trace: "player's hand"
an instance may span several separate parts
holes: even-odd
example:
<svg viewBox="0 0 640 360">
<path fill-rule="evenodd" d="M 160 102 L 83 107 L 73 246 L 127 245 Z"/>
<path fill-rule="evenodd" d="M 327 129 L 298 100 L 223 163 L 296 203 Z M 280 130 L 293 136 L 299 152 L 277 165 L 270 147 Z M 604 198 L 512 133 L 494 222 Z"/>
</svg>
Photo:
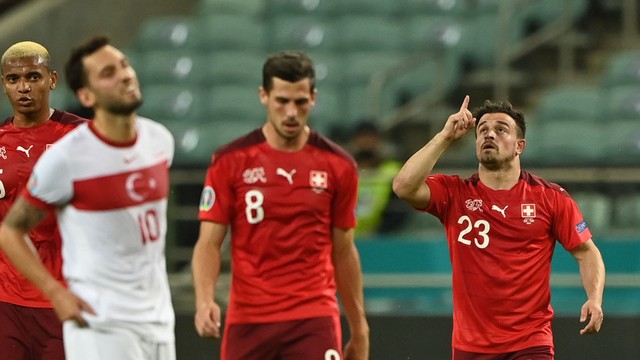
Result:
<svg viewBox="0 0 640 360">
<path fill-rule="evenodd" d="M 73 320 L 81 327 L 89 326 L 81 314 L 85 312 L 95 316 L 95 311 L 83 300 L 67 289 L 62 288 L 52 295 L 50 299 L 54 307 L 54 309 L 60 321 L 63 322 L 67 320 Z"/>
<path fill-rule="evenodd" d="M 456 140 L 462 138 L 469 130 L 474 128 L 476 121 L 468 107 L 471 98 L 467 95 L 464 99 L 459 111 L 449 116 L 441 133 L 449 140 Z"/>
<path fill-rule="evenodd" d="M 601 305 L 594 301 L 589 300 L 582 306 L 581 311 L 580 322 L 584 323 L 584 322 L 588 320 L 588 322 L 584 328 L 580 330 L 580 335 L 599 333 L 604 318 L 602 309 Z"/>
<path fill-rule="evenodd" d="M 209 337 L 220 338 L 221 312 L 220 307 L 213 301 L 209 303 L 200 305 L 197 307 L 194 319 L 195 327 L 198 334 L 202 337 Z"/>
<path fill-rule="evenodd" d="M 343 353 L 344 360 L 369 360 L 369 338 L 366 334 L 361 336 L 352 336 L 345 346 Z"/>
</svg>

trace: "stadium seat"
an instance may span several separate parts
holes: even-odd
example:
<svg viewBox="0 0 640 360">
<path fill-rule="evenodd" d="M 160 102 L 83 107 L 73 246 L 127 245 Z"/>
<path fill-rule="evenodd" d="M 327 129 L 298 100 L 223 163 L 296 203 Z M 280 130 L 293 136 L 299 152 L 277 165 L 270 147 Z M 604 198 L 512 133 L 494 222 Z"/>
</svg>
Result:
<svg viewBox="0 0 640 360">
<path fill-rule="evenodd" d="M 354 15 L 363 15 L 367 14 L 385 17 L 391 17 L 399 14 L 402 9 L 403 1 L 375 0 L 350 0 L 348 1 L 337 1 L 335 10 L 336 14 L 349 16 Z"/>
<path fill-rule="evenodd" d="M 255 52 L 243 49 L 236 50 L 228 50 L 214 51 L 206 55 L 206 62 L 208 66 L 201 74 L 203 82 L 214 86 L 225 85 L 242 85 L 251 87 L 255 89 L 261 84 L 262 76 L 262 68 L 266 55 L 262 52 Z"/>
<path fill-rule="evenodd" d="M 602 113 L 601 91 L 599 87 L 593 86 L 563 85 L 551 88 L 545 91 L 541 96 L 533 116 L 537 123 L 555 121 L 555 119 L 568 119 L 581 120 L 585 122 L 591 122 L 600 121 Z"/>
<path fill-rule="evenodd" d="M 476 0 L 472 1 L 464 0 L 463 8 L 465 15 L 476 14 L 476 15 L 497 14 L 500 7 L 510 2 L 519 1 L 517 0 Z"/>
<path fill-rule="evenodd" d="M 439 0 L 404 0 L 403 13 L 404 16 L 418 14 L 432 15 L 439 14 L 454 15 L 458 16 L 463 14 L 467 7 L 466 0 L 449 0 L 445 1 Z"/>
<path fill-rule="evenodd" d="M 640 230 L 640 194 L 636 193 L 634 194 L 630 194 L 615 197 L 613 201 L 613 224 L 615 229 L 628 230 L 634 230 L 635 234 L 639 228 Z M 638 259 L 638 263 L 640 263 L 640 259 Z"/>
<path fill-rule="evenodd" d="M 197 124 L 189 123 L 185 123 L 177 121 L 165 122 L 166 127 L 171 131 L 175 138 L 176 150 L 174 162 L 174 167 L 198 167 L 203 168 L 209 165 L 212 154 L 221 146 L 250 131 L 258 127 L 251 124 L 233 121 L 229 122 L 227 121 L 213 120 L 209 122 Z"/>
<path fill-rule="evenodd" d="M 402 58 L 398 53 L 391 51 L 382 52 L 378 51 L 362 51 L 360 52 L 351 52 L 344 55 L 344 63 L 343 84 L 345 87 L 347 101 L 345 111 L 345 118 L 349 121 L 355 121 L 362 117 L 372 116 L 377 117 L 376 106 L 381 110 L 388 110 L 396 106 L 398 101 L 395 94 L 372 94 L 371 84 L 374 76 L 379 75 L 384 71 L 398 64 Z M 380 102 L 374 103 L 375 99 L 372 96 L 378 95 Z"/>
<path fill-rule="evenodd" d="M 413 15 L 408 15 L 402 23 L 403 31 L 407 40 L 407 46 L 410 50 L 433 49 L 442 49 L 450 52 L 453 54 L 464 54 L 464 49 L 461 48 L 463 39 L 467 30 L 465 25 L 466 19 L 460 17 L 448 15 L 444 15 L 422 14 L 418 13 Z"/>
<path fill-rule="evenodd" d="M 624 119 L 640 119 L 640 86 L 616 86 L 608 89 L 603 93 L 604 102 L 607 106 L 605 110 L 606 112 L 604 115 L 607 120 Z"/>
<path fill-rule="evenodd" d="M 287 14 L 295 16 L 300 15 L 310 15 L 318 17 L 329 16 L 332 14 L 335 8 L 335 0 L 317 0 L 313 1 L 303 0 L 270 0 L 267 7 L 268 16 L 277 16 L 281 14 Z"/>
<path fill-rule="evenodd" d="M 220 13 L 215 13 L 208 15 L 203 15 L 197 18 L 197 29 L 201 35 L 198 39 L 198 47 L 201 51 L 206 52 L 226 50 L 266 51 L 266 27 L 262 21 L 251 17 L 240 14 Z"/>
<path fill-rule="evenodd" d="M 406 64 L 402 71 L 390 76 L 385 86 L 385 95 L 394 97 L 394 107 L 403 104 L 421 95 L 431 91 L 437 91 L 443 94 L 447 94 L 451 91 L 456 88 L 460 80 L 461 69 L 457 58 L 454 54 L 448 53 L 442 53 L 438 56 L 432 52 L 427 53 L 423 53 L 422 57 L 419 62 L 402 63 Z"/>
<path fill-rule="evenodd" d="M 389 69 L 394 66 L 398 65 L 403 58 L 403 56 L 397 52 L 393 51 L 379 51 L 372 50 L 368 51 L 351 51 L 343 53 L 343 80 L 346 85 L 361 85 L 370 83 L 372 77 L 376 74 Z"/>
<path fill-rule="evenodd" d="M 602 79 L 602 87 L 612 87 L 630 85 L 640 87 L 640 51 L 626 51 L 614 55 L 607 63 L 603 72 Z"/>
<path fill-rule="evenodd" d="M 585 123 L 584 121 L 572 119 L 568 120 L 558 118 L 554 121 L 536 125 L 543 136 L 537 140 L 541 143 L 539 149 L 545 153 L 539 155 L 544 161 L 544 166 L 595 166 L 602 165 L 604 161 L 604 155 L 602 149 L 605 143 L 605 139 L 603 139 L 603 134 L 607 124 L 595 122 L 593 123 Z"/>
<path fill-rule="evenodd" d="M 140 50 L 154 50 L 159 49 L 163 50 L 170 49 L 179 49 L 192 48 L 198 45 L 199 30 L 196 23 L 191 17 L 169 16 L 164 17 L 156 17 L 148 19 L 142 23 L 136 35 L 133 47 Z"/>
<path fill-rule="evenodd" d="M 278 51 L 290 49 L 296 49 L 310 51 L 335 51 L 338 47 L 340 34 L 333 20 L 311 16 L 306 16 L 302 15 L 298 16 L 283 14 L 271 17 L 268 24 L 270 30 L 269 47 L 271 51 Z"/>
<path fill-rule="evenodd" d="M 329 51 L 309 51 L 307 53 L 314 62 L 317 87 L 321 88 L 326 84 L 333 86 L 340 84 L 343 80 L 343 74 L 344 70 L 343 68 L 344 58 L 339 52 Z"/>
<path fill-rule="evenodd" d="M 345 114 L 344 94 L 341 88 L 342 87 L 325 84 L 317 88 L 318 93 L 317 94 L 316 104 L 310 114 L 310 126 L 325 135 L 329 135 L 334 125 L 342 121 Z"/>
<path fill-rule="evenodd" d="M 216 121 L 246 123 L 256 127 L 261 125 L 265 119 L 265 110 L 259 99 L 258 89 L 257 84 L 252 86 L 242 85 L 223 85 L 213 86 L 207 93 L 206 104 L 208 123 L 212 120 Z"/>
<path fill-rule="evenodd" d="M 198 121 L 203 115 L 205 108 L 203 102 L 202 95 L 199 89 L 188 88 L 183 86 L 171 85 L 152 85 L 143 87 L 143 94 L 144 102 L 139 112 L 141 116 L 149 117 L 160 122 L 175 121 L 179 120 L 184 123 Z"/>
<path fill-rule="evenodd" d="M 340 47 L 345 51 L 401 51 L 405 49 L 404 35 L 399 20 L 383 16 L 367 15 L 352 15 L 348 16 L 340 17 L 337 24 L 340 32 Z"/>
<path fill-rule="evenodd" d="M 148 50 L 140 53 L 133 61 L 139 79 L 144 86 L 149 86 L 166 84 L 171 85 L 184 84 L 188 85 L 198 83 L 202 77 L 202 70 L 208 68 L 204 58 L 200 53 L 193 51 L 178 51 L 170 49 L 168 50 Z"/>
<path fill-rule="evenodd" d="M 537 0 L 524 3 L 520 7 L 516 16 L 517 21 L 522 23 L 526 27 L 539 27 L 549 23 L 554 20 L 564 17 L 574 22 L 584 15 L 589 5 L 589 0 Z"/>
<path fill-rule="evenodd" d="M 251 17 L 258 17 L 262 15 L 265 10 L 266 1 L 262 0 L 244 0 L 240 1 L 234 0 L 200 0 L 197 10 L 197 14 L 207 16 L 214 14 L 236 14 Z"/>
<path fill-rule="evenodd" d="M 607 164 L 611 166 L 640 166 L 640 131 L 639 116 L 625 120 L 617 118 L 609 121 L 604 128 L 602 136 L 604 145 L 601 147 Z"/>
<path fill-rule="evenodd" d="M 525 113 L 525 118 L 527 122 L 527 127 L 525 136 L 526 142 L 526 146 L 524 151 L 521 155 L 521 161 L 524 167 L 539 167 L 550 166 L 546 162 L 546 158 L 549 154 L 544 150 L 544 140 L 545 134 L 542 123 L 538 123 L 537 118 L 530 119 Z"/>
<path fill-rule="evenodd" d="M 500 19 L 497 13 L 488 13 L 484 15 L 481 14 L 467 19 L 463 31 L 463 35 L 459 44 L 459 52 L 463 57 L 467 63 L 475 68 L 481 68 L 493 65 L 497 60 L 496 56 L 500 53 L 498 49 L 517 43 L 523 36 L 523 32 L 518 28 L 518 24 L 508 20 L 506 22 L 507 30 L 504 35 L 505 39 L 500 39 L 503 34 L 499 31 L 503 21 Z"/>
</svg>

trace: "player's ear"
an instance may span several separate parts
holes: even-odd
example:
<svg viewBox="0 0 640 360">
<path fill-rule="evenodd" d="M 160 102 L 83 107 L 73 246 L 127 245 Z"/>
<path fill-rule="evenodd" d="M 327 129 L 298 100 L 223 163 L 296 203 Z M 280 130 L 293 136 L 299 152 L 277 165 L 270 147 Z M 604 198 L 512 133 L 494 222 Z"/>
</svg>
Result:
<svg viewBox="0 0 640 360">
<path fill-rule="evenodd" d="M 56 71 L 52 71 L 50 74 L 50 82 L 49 86 L 50 90 L 53 90 L 56 86 L 58 78 L 58 75 Z"/>
<path fill-rule="evenodd" d="M 519 155 L 523 152 L 526 147 L 526 140 L 524 139 L 518 139 L 517 142 L 516 151 L 517 155 Z"/>
<path fill-rule="evenodd" d="M 92 108 L 95 102 L 95 96 L 88 88 L 84 87 L 77 90 L 76 95 L 78 99 L 81 104 L 82 105 L 87 108 Z"/>
<path fill-rule="evenodd" d="M 267 90 L 262 86 L 260 86 L 258 90 L 259 91 L 259 95 L 260 101 L 262 104 L 266 106 L 268 103 L 268 99 L 269 95 Z"/>
</svg>

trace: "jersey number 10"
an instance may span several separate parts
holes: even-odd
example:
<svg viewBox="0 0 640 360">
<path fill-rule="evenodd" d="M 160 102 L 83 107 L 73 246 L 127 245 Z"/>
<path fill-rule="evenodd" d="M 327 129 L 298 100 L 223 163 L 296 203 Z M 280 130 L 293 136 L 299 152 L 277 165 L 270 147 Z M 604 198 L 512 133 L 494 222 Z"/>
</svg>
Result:
<svg viewBox="0 0 640 360">
<path fill-rule="evenodd" d="M 157 212 L 154 209 L 150 209 L 142 214 L 138 214 L 138 222 L 141 234 L 143 244 L 146 244 L 148 242 L 153 242 L 159 239 L 160 235 L 160 224 Z"/>
</svg>

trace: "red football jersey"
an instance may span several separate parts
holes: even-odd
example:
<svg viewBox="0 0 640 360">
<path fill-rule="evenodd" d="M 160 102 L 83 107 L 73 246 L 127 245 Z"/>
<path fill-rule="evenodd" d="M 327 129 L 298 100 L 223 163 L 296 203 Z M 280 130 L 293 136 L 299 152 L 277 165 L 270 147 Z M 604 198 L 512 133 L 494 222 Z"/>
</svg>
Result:
<svg viewBox="0 0 640 360">
<path fill-rule="evenodd" d="M 355 211 L 358 181 L 355 161 L 339 146 L 313 131 L 304 149 L 294 152 L 285 152 L 274 149 L 267 143 L 260 128 L 216 151 L 208 170 L 200 207 L 199 220 L 230 224 L 231 231 L 232 271 L 232 287 L 227 317 L 228 323 L 272 322 L 339 314 L 331 255 L 332 239 L 332 228 L 352 228 L 356 226 Z"/>
<path fill-rule="evenodd" d="M 428 177 L 427 182 L 431 190 L 431 201 L 427 211 L 438 217 L 444 225 L 449 247 L 453 271 L 453 347 L 467 352 L 506 353 L 533 346 L 553 346 L 551 323 L 553 311 L 550 305 L 550 286 L 551 260 L 557 239 L 566 250 L 571 250 L 592 237 L 576 204 L 562 187 L 523 171 L 517 184 L 511 190 L 492 190 L 481 183 L 477 174 L 464 180 L 456 176 L 436 175 Z"/>
<path fill-rule="evenodd" d="M 2 221 L 16 198 L 24 189 L 26 183 L 37 160 L 47 148 L 78 125 L 87 120 L 70 113 L 55 110 L 47 122 L 36 127 L 26 128 L 19 128 L 14 126 L 12 117 L 7 119 L 0 125 L 0 221 Z M 0 251 L 0 301 L 30 307 L 50 308 L 51 304 L 41 292 L 16 270 L 4 254 Z M 61 252 L 61 239 L 55 221 L 55 217 L 52 212 L 43 220 L 41 224 L 28 234 L 35 246 L 44 264 L 56 278 L 62 281 L 61 269 L 62 265 Z"/>
</svg>

